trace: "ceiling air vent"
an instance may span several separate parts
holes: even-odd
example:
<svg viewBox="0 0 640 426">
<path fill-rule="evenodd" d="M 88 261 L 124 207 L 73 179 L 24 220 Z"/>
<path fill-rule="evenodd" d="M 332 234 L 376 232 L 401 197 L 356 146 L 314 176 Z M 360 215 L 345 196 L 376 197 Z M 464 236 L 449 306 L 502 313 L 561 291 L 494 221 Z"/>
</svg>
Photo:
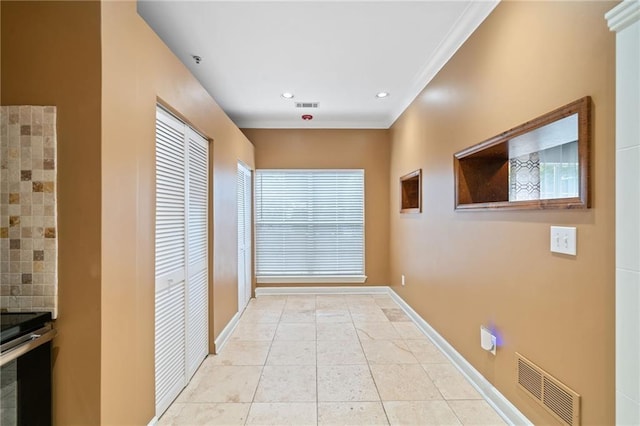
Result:
<svg viewBox="0 0 640 426">
<path fill-rule="evenodd" d="M 296 108 L 318 108 L 319 104 L 318 102 L 296 102 L 295 105 Z"/>
<path fill-rule="evenodd" d="M 578 426 L 580 423 L 580 395 L 518 353 L 516 353 L 517 363 L 517 376 L 518 386 L 530 396 L 539 404 L 565 425 L 572 426 Z"/>
</svg>

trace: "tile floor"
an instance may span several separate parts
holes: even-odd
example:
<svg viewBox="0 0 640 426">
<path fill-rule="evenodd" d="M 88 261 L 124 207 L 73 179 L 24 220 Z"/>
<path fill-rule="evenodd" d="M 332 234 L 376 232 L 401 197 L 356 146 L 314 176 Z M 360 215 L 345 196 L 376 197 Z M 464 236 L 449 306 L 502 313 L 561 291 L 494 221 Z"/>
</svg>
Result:
<svg viewBox="0 0 640 426">
<path fill-rule="evenodd" d="M 218 355 L 207 357 L 189 384 L 159 421 L 159 425 L 466 425 L 502 425 L 506 424 L 447 359 L 411 321 L 388 295 L 301 296 L 262 296 L 251 301 L 230 339 Z"/>
</svg>

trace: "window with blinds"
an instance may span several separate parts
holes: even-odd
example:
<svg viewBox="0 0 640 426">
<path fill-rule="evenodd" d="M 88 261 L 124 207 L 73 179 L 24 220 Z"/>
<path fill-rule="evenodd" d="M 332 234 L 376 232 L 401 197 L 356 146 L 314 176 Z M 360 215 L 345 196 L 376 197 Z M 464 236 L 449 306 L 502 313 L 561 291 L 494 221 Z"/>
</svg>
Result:
<svg viewBox="0 0 640 426">
<path fill-rule="evenodd" d="M 256 278 L 259 283 L 314 283 L 333 282 L 344 283 L 363 282 L 367 279 L 364 273 L 364 170 L 257 170 L 255 174 L 255 208 Z"/>
</svg>

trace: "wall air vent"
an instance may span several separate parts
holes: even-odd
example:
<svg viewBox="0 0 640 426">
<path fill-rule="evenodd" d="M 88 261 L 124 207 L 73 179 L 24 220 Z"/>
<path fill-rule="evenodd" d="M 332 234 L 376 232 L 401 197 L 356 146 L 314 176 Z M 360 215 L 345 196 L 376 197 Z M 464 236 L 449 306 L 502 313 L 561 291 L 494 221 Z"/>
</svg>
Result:
<svg viewBox="0 0 640 426">
<path fill-rule="evenodd" d="M 319 103 L 317 102 L 296 102 L 295 105 L 296 108 L 317 108 L 319 107 Z"/>
<path fill-rule="evenodd" d="M 524 391 L 539 404 L 565 425 L 572 426 L 578 426 L 580 423 L 580 395 L 518 353 L 516 353 L 517 365 L 517 375 L 518 387 Z"/>
</svg>

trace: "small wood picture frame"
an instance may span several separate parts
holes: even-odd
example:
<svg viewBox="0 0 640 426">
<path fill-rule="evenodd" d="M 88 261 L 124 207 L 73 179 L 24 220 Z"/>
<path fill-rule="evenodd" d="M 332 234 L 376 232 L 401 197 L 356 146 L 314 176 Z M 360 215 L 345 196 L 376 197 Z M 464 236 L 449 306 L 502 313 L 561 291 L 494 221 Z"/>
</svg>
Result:
<svg viewBox="0 0 640 426">
<path fill-rule="evenodd" d="M 422 191 L 421 184 L 421 168 L 401 177 L 400 182 L 401 203 L 400 210 L 401 213 L 421 213 L 421 203 L 422 199 L 421 195 Z"/>
</svg>

